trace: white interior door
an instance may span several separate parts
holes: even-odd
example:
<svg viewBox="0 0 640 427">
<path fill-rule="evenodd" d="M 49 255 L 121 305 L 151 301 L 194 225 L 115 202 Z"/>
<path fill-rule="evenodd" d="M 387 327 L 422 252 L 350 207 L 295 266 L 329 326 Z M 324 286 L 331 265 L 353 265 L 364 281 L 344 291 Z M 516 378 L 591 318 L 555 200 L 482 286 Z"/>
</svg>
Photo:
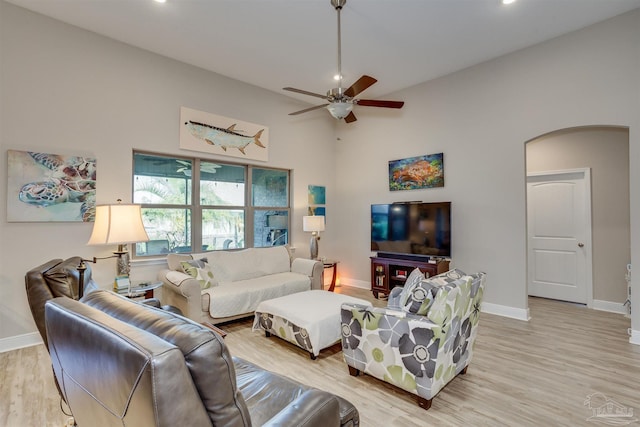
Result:
<svg viewBox="0 0 640 427">
<path fill-rule="evenodd" d="M 592 299 L 591 234 L 590 169 L 537 173 L 527 175 L 528 262 L 528 289 L 529 295 L 587 304 L 591 307 Z"/>
</svg>

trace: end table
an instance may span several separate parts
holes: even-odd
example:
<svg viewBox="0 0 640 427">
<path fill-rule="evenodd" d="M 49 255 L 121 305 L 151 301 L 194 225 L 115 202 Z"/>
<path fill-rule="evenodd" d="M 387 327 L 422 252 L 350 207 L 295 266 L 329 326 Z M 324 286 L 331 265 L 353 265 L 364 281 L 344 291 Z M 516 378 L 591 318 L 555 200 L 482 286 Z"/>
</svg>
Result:
<svg viewBox="0 0 640 427">
<path fill-rule="evenodd" d="M 331 268 L 333 269 L 331 283 L 329 288 L 328 289 L 329 292 L 334 292 L 335 287 L 336 283 L 337 273 L 337 264 L 340 262 L 335 260 L 323 259 L 325 260 L 322 260 L 324 267 L 325 270 Z M 324 287 L 324 276 L 323 278 L 323 289 Z"/>
<path fill-rule="evenodd" d="M 142 297 L 149 299 L 154 297 L 154 290 L 162 286 L 164 284 L 161 282 L 156 282 L 152 283 L 142 283 L 135 286 L 132 286 L 128 289 L 124 289 L 116 291 L 121 295 L 134 299 Z"/>
</svg>

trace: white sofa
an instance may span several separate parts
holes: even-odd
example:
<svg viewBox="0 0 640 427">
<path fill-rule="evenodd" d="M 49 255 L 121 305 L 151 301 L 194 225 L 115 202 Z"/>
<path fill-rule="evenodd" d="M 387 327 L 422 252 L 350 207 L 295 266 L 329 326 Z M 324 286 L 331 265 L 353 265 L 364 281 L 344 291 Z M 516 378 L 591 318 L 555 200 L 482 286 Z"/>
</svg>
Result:
<svg viewBox="0 0 640 427">
<path fill-rule="evenodd" d="M 323 265 L 320 261 L 298 258 L 292 260 L 289 251 L 283 246 L 263 248 L 253 248 L 231 251 L 217 251 L 195 254 L 167 254 L 168 269 L 160 270 L 157 277 L 163 282 L 162 295 L 163 303 L 178 307 L 186 317 L 199 322 L 208 322 L 214 324 L 252 315 L 258 304 L 262 301 L 298 292 L 314 289 L 322 289 Z M 183 272 L 181 261 L 206 259 L 213 276 L 213 285 L 203 290 L 200 282 L 195 278 Z"/>
</svg>

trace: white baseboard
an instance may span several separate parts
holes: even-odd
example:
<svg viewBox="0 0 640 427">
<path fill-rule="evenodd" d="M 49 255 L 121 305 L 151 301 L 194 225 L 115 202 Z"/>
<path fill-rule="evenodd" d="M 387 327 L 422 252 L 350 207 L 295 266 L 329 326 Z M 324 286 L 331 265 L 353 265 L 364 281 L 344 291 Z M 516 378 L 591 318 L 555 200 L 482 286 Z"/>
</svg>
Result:
<svg viewBox="0 0 640 427">
<path fill-rule="evenodd" d="M 30 333 L 11 337 L 0 339 L 0 353 L 18 349 L 35 345 L 42 344 L 43 342 L 41 337 L 38 332 Z"/>
<path fill-rule="evenodd" d="M 367 281 L 351 279 L 346 280 L 346 281 L 342 278 L 340 286 L 344 286 L 370 290 L 371 288 L 371 283 Z"/>
<path fill-rule="evenodd" d="M 637 345 L 640 345 L 640 330 L 631 330 L 631 334 L 629 339 L 629 343 Z"/>
<path fill-rule="evenodd" d="M 592 308 L 598 310 L 616 313 L 623 314 L 627 314 L 627 310 L 623 303 L 619 303 L 601 300 L 593 300 Z"/>
<path fill-rule="evenodd" d="M 482 302 L 481 307 L 481 312 L 507 317 L 519 320 L 527 321 L 531 319 L 530 318 L 529 308 L 524 309 L 520 309 L 508 306 L 500 305 L 486 302 Z"/>
</svg>

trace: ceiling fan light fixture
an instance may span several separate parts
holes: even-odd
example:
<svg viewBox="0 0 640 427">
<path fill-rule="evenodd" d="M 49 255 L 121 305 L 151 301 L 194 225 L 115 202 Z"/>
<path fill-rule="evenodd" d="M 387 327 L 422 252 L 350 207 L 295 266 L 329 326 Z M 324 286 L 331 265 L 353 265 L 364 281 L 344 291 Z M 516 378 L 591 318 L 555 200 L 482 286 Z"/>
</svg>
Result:
<svg viewBox="0 0 640 427">
<path fill-rule="evenodd" d="M 333 102 L 326 107 L 332 116 L 337 119 L 342 119 L 346 117 L 351 112 L 353 108 L 353 104 L 349 102 Z"/>
<path fill-rule="evenodd" d="M 405 102 L 397 101 L 387 101 L 371 99 L 356 99 L 355 97 L 378 81 L 371 76 L 363 75 L 354 83 L 345 90 L 342 86 L 342 81 L 344 77 L 341 70 L 341 29 L 340 12 L 348 0 L 330 0 L 331 4 L 337 11 L 338 47 L 338 64 L 337 73 L 333 78 L 338 81 L 337 87 L 330 90 L 324 95 L 290 87 L 282 88 L 285 90 L 323 99 L 329 103 L 318 105 L 291 113 L 288 115 L 296 115 L 319 109 L 326 107 L 330 114 L 335 118 L 339 120 L 344 119 L 346 123 L 351 123 L 357 120 L 356 116 L 352 111 L 355 104 L 371 107 L 402 108 Z"/>
</svg>

